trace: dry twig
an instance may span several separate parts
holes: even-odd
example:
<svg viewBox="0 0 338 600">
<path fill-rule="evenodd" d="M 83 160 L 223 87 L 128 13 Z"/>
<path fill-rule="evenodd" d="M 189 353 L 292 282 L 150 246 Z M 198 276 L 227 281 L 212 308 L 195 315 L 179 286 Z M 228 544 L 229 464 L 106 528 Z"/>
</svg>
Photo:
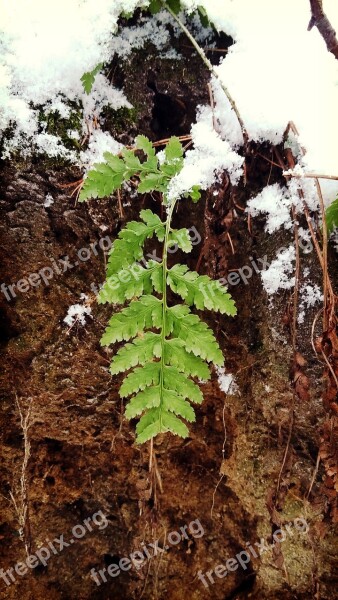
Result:
<svg viewBox="0 0 338 600">
<path fill-rule="evenodd" d="M 29 497 L 27 477 L 27 472 L 31 448 L 29 436 L 29 430 L 33 423 L 32 414 L 32 399 L 30 399 L 28 407 L 25 413 L 23 411 L 17 397 L 16 398 L 16 404 L 20 419 L 20 425 L 22 430 L 24 446 L 24 454 L 21 469 L 19 485 L 18 500 L 15 497 L 14 493 L 11 490 L 10 495 L 19 522 L 20 530 L 20 536 L 24 543 L 27 556 L 31 555 L 31 531 L 29 515 Z"/>
<path fill-rule="evenodd" d="M 324 11 L 323 6 L 323 0 L 310 0 L 311 12 L 311 18 L 308 27 L 309 32 L 315 25 L 322 36 L 326 44 L 328 51 L 332 53 L 338 61 L 338 41 L 336 33 Z"/>
</svg>

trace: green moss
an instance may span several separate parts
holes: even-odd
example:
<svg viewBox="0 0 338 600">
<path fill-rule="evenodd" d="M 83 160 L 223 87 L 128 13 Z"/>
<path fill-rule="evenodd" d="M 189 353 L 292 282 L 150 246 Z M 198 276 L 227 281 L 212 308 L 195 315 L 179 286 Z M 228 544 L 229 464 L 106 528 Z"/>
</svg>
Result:
<svg viewBox="0 0 338 600">
<path fill-rule="evenodd" d="M 109 107 L 105 107 L 102 113 L 103 118 L 105 123 L 105 126 L 115 134 L 121 134 L 127 131 L 132 127 L 135 126 L 138 118 L 139 110 L 137 106 L 133 106 L 132 108 L 122 107 L 118 110 L 114 110 Z"/>
<path fill-rule="evenodd" d="M 39 124 L 45 127 L 44 131 L 49 134 L 54 135 L 59 137 L 66 148 L 70 150 L 80 150 L 80 145 L 79 141 L 70 137 L 68 133 L 69 130 L 78 132 L 81 137 L 82 131 L 82 114 L 79 106 L 75 103 L 71 103 L 71 112 L 69 118 L 63 118 L 58 111 L 53 111 L 45 113 L 42 107 L 39 112 L 39 119 L 38 117 Z"/>
</svg>

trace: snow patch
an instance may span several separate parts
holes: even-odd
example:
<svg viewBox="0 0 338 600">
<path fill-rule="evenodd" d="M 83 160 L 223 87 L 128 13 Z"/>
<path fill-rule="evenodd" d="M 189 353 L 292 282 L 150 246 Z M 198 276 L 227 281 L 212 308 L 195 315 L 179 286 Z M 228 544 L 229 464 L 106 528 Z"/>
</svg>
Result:
<svg viewBox="0 0 338 600">
<path fill-rule="evenodd" d="M 43 206 L 47 208 L 48 208 L 54 203 L 54 199 L 51 194 L 47 193 L 47 194 L 44 201 Z"/>
<path fill-rule="evenodd" d="M 104 156 L 102 155 L 106 152 L 110 152 L 113 154 L 118 154 L 123 149 L 123 145 L 118 142 L 107 132 L 98 129 L 93 131 L 90 137 L 87 149 L 80 152 L 80 158 L 82 166 L 88 171 L 92 167 L 94 163 L 98 163 L 104 161 Z"/>
<path fill-rule="evenodd" d="M 240 395 L 239 389 L 237 384 L 235 381 L 235 376 L 230 373 L 225 373 L 225 368 L 216 366 L 216 370 L 218 382 L 220 388 L 224 393 L 234 395 Z"/>
<path fill-rule="evenodd" d="M 306 283 L 301 287 L 300 292 L 300 298 L 298 320 L 297 318 L 299 324 L 305 323 L 304 322 L 306 314 L 306 309 L 314 306 L 318 303 L 323 301 L 323 295 L 320 289 L 317 284 Z"/>
<path fill-rule="evenodd" d="M 88 317 L 92 318 L 91 314 L 92 310 L 88 304 L 88 297 L 85 293 L 80 295 L 80 300 L 82 300 L 82 304 L 76 303 L 78 304 L 71 305 L 68 309 L 66 317 L 62 320 L 71 328 L 75 323 L 79 324 L 83 326 L 86 324 L 86 318 Z"/>
<path fill-rule="evenodd" d="M 296 255 L 294 246 L 290 246 L 289 248 L 282 249 L 278 254 L 276 259 L 272 261 L 272 262 L 267 270 L 261 272 L 261 276 L 264 289 L 269 295 L 273 295 L 280 289 L 291 289 L 295 284 L 295 277 L 291 276 L 294 269 L 292 263 L 296 260 Z"/>
<path fill-rule="evenodd" d="M 114 88 L 102 74 L 97 76 L 91 95 L 85 95 L 80 78 L 84 72 L 92 70 L 97 64 L 111 59 L 111 48 L 112 32 L 116 31 L 118 16 L 122 11 L 133 12 L 137 7 L 148 5 L 147 0 L 100 0 L 99 4 L 94 0 L 61 0 L 57 2 L 10 0 L 0 0 L 1 25 L 0 40 L 1 53 L 0 60 L 0 131 L 4 132 L 9 126 L 15 126 L 14 133 L 9 141 L 5 140 L 3 158 L 9 157 L 13 151 L 20 149 L 25 156 L 36 149 L 32 142 L 37 141 L 38 152 L 46 152 L 51 156 L 60 156 L 76 162 L 76 155 L 62 148 L 60 141 L 42 133 L 37 107 L 48 105 L 50 110 L 57 110 L 65 119 L 69 114 L 69 101 L 83 105 L 83 115 L 99 112 L 104 104 L 116 108 L 130 105 L 121 91 Z"/>
<path fill-rule="evenodd" d="M 236 184 L 241 176 L 243 171 L 242 167 L 244 159 L 231 148 L 230 144 L 219 135 L 213 127 L 212 111 L 210 107 L 205 106 L 200 108 L 197 121 L 191 128 L 191 132 L 194 148 L 186 152 L 185 156 L 183 169 L 170 181 L 168 196 L 169 200 L 180 197 L 191 190 L 194 185 L 198 185 L 202 189 L 206 189 L 218 180 L 222 172 L 226 170 L 229 174 L 232 184 Z"/>
</svg>

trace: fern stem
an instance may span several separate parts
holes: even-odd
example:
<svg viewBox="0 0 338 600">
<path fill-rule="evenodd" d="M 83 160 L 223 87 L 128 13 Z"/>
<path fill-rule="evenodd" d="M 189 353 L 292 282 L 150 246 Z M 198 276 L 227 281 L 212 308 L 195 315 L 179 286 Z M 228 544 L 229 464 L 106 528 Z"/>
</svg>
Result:
<svg viewBox="0 0 338 600">
<path fill-rule="evenodd" d="M 160 382 L 160 402 L 162 401 L 164 380 L 164 349 L 166 337 L 166 324 L 167 302 L 167 265 L 168 243 L 171 226 L 171 221 L 173 213 L 177 201 L 175 198 L 172 202 L 168 210 L 167 216 L 162 258 L 163 274 L 162 310 L 162 319 L 161 342 L 161 359 Z M 159 415 L 160 426 L 162 426 L 161 417 L 161 409 Z"/>
</svg>

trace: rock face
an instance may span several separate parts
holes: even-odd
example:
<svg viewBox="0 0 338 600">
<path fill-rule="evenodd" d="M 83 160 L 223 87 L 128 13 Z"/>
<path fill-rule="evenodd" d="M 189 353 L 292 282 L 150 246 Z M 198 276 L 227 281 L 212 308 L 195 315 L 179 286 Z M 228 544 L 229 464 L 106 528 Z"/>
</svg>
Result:
<svg viewBox="0 0 338 600">
<path fill-rule="evenodd" d="M 210 598 L 222 599 L 335 599 L 337 589 L 332 574 L 335 544 L 326 498 L 321 492 L 321 466 L 314 481 L 321 426 L 325 416 L 320 397 L 320 370 L 310 346 L 312 316 L 298 333 L 299 350 L 308 362 L 304 368 L 310 381 L 310 398 L 304 402 L 294 398 L 289 381 L 290 341 L 283 325 L 287 294 L 270 308 L 251 260 L 273 256 L 277 248 L 289 243 L 284 234 L 267 238 L 259 221 L 250 234 L 244 213 L 232 221 L 229 216 L 234 196 L 226 178 L 196 206 L 180 204 L 176 223 L 195 228 L 201 238 L 189 260 L 189 266 L 219 278 L 248 265 L 230 290 L 237 302 L 238 316 L 234 319 L 207 316 L 225 354 L 225 372 L 235 374 L 238 389 L 226 394 L 220 389 L 215 372 L 210 382 L 202 385 L 205 401 L 197 410 L 197 421 L 186 441 L 170 435 L 155 440 L 152 469 L 149 473 L 149 447 L 134 445 L 134 426 L 123 420 L 123 406 L 117 393 L 121 380 L 108 374 L 111 351 L 103 350 L 98 343 L 112 309 L 95 305 L 92 291 L 104 280 L 105 252 L 123 225 L 115 198 L 79 206 L 62 186 L 82 176 L 72 168 L 35 159 L 31 162 L 1 165 L 0 195 L 2 250 L 1 296 L 2 392 L 1 428 L 3 439 L 1 468 L 1 569 L 17 568 L 0 576 L 0 597 L 30 599 L 163 599 L 177 600 Z M 130 100 L 138 107 L 133 121 L 115 127 L 113 114 L 109 126 L 125 143 L 139 132 L 158 139 L 160 133 L 187 133 L 198 103 L 208 101 L 207 78 L 199 61 L 183 44 L 183 62 L 156 59 L 150 52 L 136 52 L 118 75 Z M 267 162 L 254 156 L 248 162 L 247 187 L 236 191 L 236 206 L 244 206 L 250 195 L 281 176 Z M 172 122 L 173 131 L 166 131 L 159 99 L 149 87 L 149 72 L 156 75 L 156 90 L 167 93 L 185 106 L 185 114 Z M 69 329 L 63 321 L 70 305 L 78 303 L 81 294 L 88 295 L 92 311 L 84 327 L 77 323 Z M 157 211 L 156 198 L 129 199 L 124 193 L 124 219 L 137 218 L 142 203 Z M 121 568 L 108 567 L 140 551 L 147 560 L 120 563 Z M 16 565 L 40 550 L 38 567 L 32 558 L 32 569 Z M 313 254 L 306 258 L 314 276 L 318 278 Z M 51 206 L 44 206 L 47 193 L 55 199 Z M 216 190 L 218 203 L 210 203 Z"/>
</svg>

